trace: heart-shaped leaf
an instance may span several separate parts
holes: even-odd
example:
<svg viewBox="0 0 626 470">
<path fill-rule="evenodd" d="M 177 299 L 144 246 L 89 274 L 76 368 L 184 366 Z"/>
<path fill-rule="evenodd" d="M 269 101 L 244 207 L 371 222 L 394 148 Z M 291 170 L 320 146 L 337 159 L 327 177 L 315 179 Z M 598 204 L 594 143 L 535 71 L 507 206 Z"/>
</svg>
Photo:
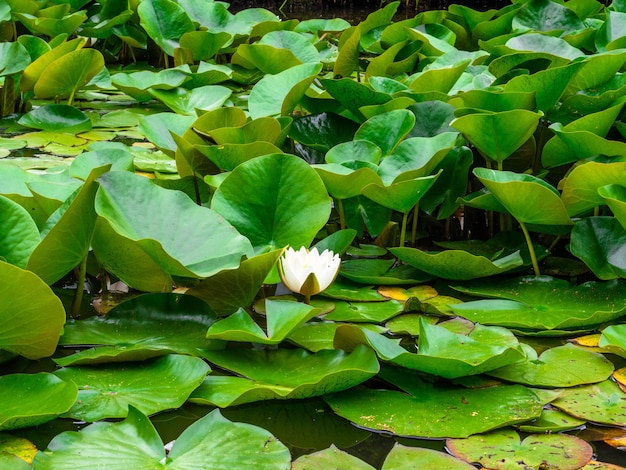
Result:
<svg viewBox="0 0 626 470">
<path fill-rule="evenodd" d="M 75 107 L 61 104 L 51 104 L 39 107 L 21 117 L 18 122 L 24 126 L 49 131 L 57 131 L 69 133 L 78 133 L 91 130 L 92 125 L 87 115 Z"/>
<path fill-rule="evenodd" d="M 330 213 L 330 200 L 322 182 L 314 170 L 302 160 L 288 154 L 275 154 L 255 158 L 237 166 L 222 183 L 212 197 L 211 208 L 235 226 L 237 230 L 248 238 L 257 252 L 284 247 L 288 245 L 296 247 L 304 246 L 308 247 L 317 233 L 327 221 Z M 240 191 L 245 187 L 247 191 Z M 301 185 L 304 180 L 307 184 Z"/>
<path fill-rule="evenodd" d="M 613 380 L 607 380 L 597 384 L 565 389 L 559 395 L 552 403 L 552 405 L 578 418 L 593 422 L 616 426 L 626 426 L 626 395 Z"/>
<path fill-rule="evenodd" d="M 207 208 L 198 206 L 184 194 L 160 188 L 147 179 L 128 172 L 110 172 L 99 178 L 100 187 L 95 204 L 97 213 L 105 219 L 118 234 L 132 241 L 169 274 L 189 277 L 207 277 L 225 269 L 232 269 L 238 266 L 243 255 L 249 255 L 251 250 L 248 240 L 241 235 L 219 215 Z M 172 216 L 175 215 L 177 222 L 173 222 Z"/>
</svg>

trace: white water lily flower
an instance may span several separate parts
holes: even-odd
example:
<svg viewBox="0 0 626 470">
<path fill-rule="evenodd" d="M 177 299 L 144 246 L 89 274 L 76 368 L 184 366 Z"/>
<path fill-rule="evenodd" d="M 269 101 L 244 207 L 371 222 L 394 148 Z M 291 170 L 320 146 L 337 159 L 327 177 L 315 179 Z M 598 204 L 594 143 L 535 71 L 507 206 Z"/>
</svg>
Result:
<svg viewBox="0 0 626 470">
<path fill-rule="evenodd" d="M 329 287 L 335 279 L 338 273 L 341 259 L 338 255 L 329 250 L 325 250 L 320 254 L 316 248 L 309 250 L 302 246 L 297 252 L 290 246 L 279 260 L 279 271 L 282 281 L 291 291 L 304 295 L 307 302 L 311 295 L 315 295 Z"/>
</svg>

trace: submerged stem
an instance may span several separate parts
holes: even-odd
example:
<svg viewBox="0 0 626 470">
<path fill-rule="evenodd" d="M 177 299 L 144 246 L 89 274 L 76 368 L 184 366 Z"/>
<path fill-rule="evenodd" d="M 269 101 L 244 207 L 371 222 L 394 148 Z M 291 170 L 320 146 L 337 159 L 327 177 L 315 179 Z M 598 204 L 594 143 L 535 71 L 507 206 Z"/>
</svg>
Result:
<svg viewBox="0 0 626 470">
<path fill-rule="evenodd" d="M 79 316 L 80 310 L 80 305 L 81 305 L 84 292 L 84 285 L 86 276 L 87 258 L 86 254 L 79 267 L 79 272 L 76 289 L 71 309 L 71 316 L 75 318 Z"/>
<path fill-rule="evenodd" d="M 530 235 L 524 223 L 520 221 L 518 221 L 522 230 L 524 234 L 529 251 L 535 275 L 540 276 L 540 272 L 536 256 Z"/>
</svg>

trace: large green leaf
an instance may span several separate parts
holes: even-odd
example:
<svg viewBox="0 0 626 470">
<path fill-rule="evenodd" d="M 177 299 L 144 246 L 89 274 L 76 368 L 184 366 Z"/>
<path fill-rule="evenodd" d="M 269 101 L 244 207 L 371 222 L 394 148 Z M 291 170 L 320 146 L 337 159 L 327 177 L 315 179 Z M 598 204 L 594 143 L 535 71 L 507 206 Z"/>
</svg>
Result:
<svg viewBox="0 0 626 470">
<path fill-rule="evenodd" d="M 39 231 L 35 222 L 27 210 L 17 203 L 4 196 L 0 196 L 0 220 L 5 221 L 0 227 L 0 259 L 21 268 L 25 268 L 31 254 L 40 240 Z"/>
<path fill-rule="evenodd" d="M 92 126 L 91 122 L 85 113 L 74 107 L 60 104 L 52 104 L 39 107 L 21 117 L 18 122 L 24 126 L 49 131 L 57 131 L 69 133 L 78 133 L 91 130 Z"/>
<path fill-rule="evenodd" d="M 571 253 L 581 259 L 593 272 L 599 279 L 606 280 L 618 278 L 626 278 L 626 231 L 620 223 L 614 217 L 586 217 L 576 222 L 572 230 L 570 246 Z"/>
<path fill-rule="evenodd" d="M 490 372 L 488 374 L 510 382 L 542 387 L 569 387 L 600 382 L 607 379 L 613 371 L 613 364 L 601 354 L 591 352 L 573 345 L 569 344 L 548 349 L 539 356 L 531 346 L 525 346 L 526 359 L 515 364 L 508 365 Z"/>
<path fill-rule="evenodd" d="M 538 0 L 525 4 L 519 9 L 513 21 L 512 26 L 515 30 L 548 31 L 552 31 L 556 30 L 562 33 L 567 33 L 582 29 L 584 25 L 575 12 L 563 5 L 549 0 Z"/>
<path fill-rule="evenodd" d="M 571 225 L 572 223 L 564 205 L 557 190 L 542 180 L 531 175 L 521 174 L 505 171 L 492 170 L 484 168 L 476 168 L 472 171 L 509 213 L 520 222 L 537 225 Z"/>
<path fill-rule="evenodd" d="M 92 466 L 93 459 L 110 470 L 123 470 L 129 468 L 156 470 L 160 469 L 179 470 L 195 469 L 202 470 L 227 470 L 241 465 L 250 466 L 261 466 L 269 470 L 287 470 L 290 466 L 290 454 L 286 447 L 267 431 L 252 425 L 227 421 L 216 409 L 187 428 L 177 439 L 167 457 L 160 437 L 148 418 L 131 405 L 127 418 L 120 422 L 103 422 L 91 424 L 78 432 L 65 432 L 58 435 L 50 442 L 47 449 L 38 453 L 34 460 L 34 467 L 45 470 L 68 468 L 85 468 L 85 464 Z M 91 456 L 92 461 L 85 463 L 85 455 Z"/>
<path fill-rule="evenodd" d="M 141 25 L 145 31 L 166 54 L 173 56 L 175 48 L 179 47 L 178 41 L 183 34 L 195 30 L 192 22 L 184 9 L 176 2 L 169 0 L 143 0 L 137 8 Z"/>
<path fill-rule="evenodd" d="M 540 468 L 547 465 L 562 470 L 576 470 L 582 468 L 590 461 L 593 455 L 593 448 L 585 441 L 577 437 L 565 434 L 535 434 L 527 436 L 523 440 L 514 430 L 501 430 L 484 435 L 472 436 L 464 440 L 450 439 L 446 440 L 446 446 L 451 453 L 457 457 L 472 463 L 478 463 L 486 468 L 496 468 L 519 469 Z"/>
<path fill-rule="evenodd" d="M 315 77 L 322 69 L 321 63 L 308 63 L 292 67 L 275 75 L 266 75 L 255 85 L 250 93 L 249 102 L 249 112 L 253 119 L 264 116 L 289 115 L 299 103 Z"/>
<path fill-rule="evenodd" d="M 165 90 L 152 88 L 148 90 L 154 97 L 158 99 L 175 112 L 181 114 L 191 116 L 197 116 L 197 110 L 204 111 L 209 111 L 214 110 L 222 106 L 227 99 L 231 96 L 231 90 L 221 85 L 207 85 L 189 90 L 180 87 L 170 90 Z"/>
<path fill-rule="evenodd" d="M 529 139 L 536 129 L 539 121 L 543 114 L 521 109 L 492 113 L 479 113 L 467 114 L 452 121 L 450 125 L 458 130 L 486 157 L 500 163 L 509 157 Z"/>
<path fill-rule="evenodd" d="M 109 169 L 109 164 L 92 170 L 84 184 L 51 215 L 42 231 L 42 239 L 32 253 L 28 261 L 27 268 L 35 273 L 48 284 L 52 284 L 60 279 L 79 264 L 88 254 L 95 225 L 96 215 L 93 206 L 96 193 L 98 186 L 95 180 Z"/>
<path fill-rule="evenodd" d="M 267 334 L 252 320 L 247 312 L 243 308 L 210 326 L 206 336 L 210 339 L 218 339 L 230 341 L 250 342 L 262 344 L 279 344 L 296 328 L 321 312 L 317 309 L 304 303 L 265 299 Z"/>
<path fill-rule="evenodd" d="M 128 409 L 131 405 L 147 415 L 168 409 L 180 407 L 187 399 L 193 390 L 200 385 L 210 370 L 209 366 L 200 358 L 181 355 L 167 355 L 141 362 L 95 366 L 75 366 L 62 368 L 54 372 L 56 376 L 66 381 L 75 383 L 78 387 L 78 398 L 66 415 L 75 419 L 91 422 L 107 418 L 122 418 L 127 416 Z"/>
<path fill-rule="evenodd" d="M 76 38 L 67 42 L 63 42 L 40 56 L 29 65 L 23 72 L 20 82 L 20 89 L 23 91 L 29 91 L 33 90 L 36 84 L 49 65 L 58 59 L 71 52 L 79 49 L 83 47 L 86 41 L 86 38 Z"/>
<path fill-rule="evenodd" d="M 606 202 L 598 190 L 603 186 L 613 184 L 619 184 L 626 181 L 626 163 L 622 162 L 608 163 L 595 162 L 591 161 L 577 166 L 567 175 L 563 184 L 562 193 L 562 199 L 567 209 L 568 213 L 572 216 L 580 215 Z"/>
<path fill-rule="evenodd" d="M 432 325 L 422 319 L 419 324 L 420 332 L 417 353 L 412 353 L 403 348 L 395 341 L 369 330 L 347 325 L 339 327 L 335 335 L 335 346 L 350 350 L 356 344 L 366 344 L 373 348 L 381 359 L 406 368 L 425 372 L 447 378 L 454 378 L 478 374 L 517 362 L 524 357 L 518 342 L 511 332 L 505 329 L 476 325 L 470 328 L 469 334 L 460 334 L 450 330 L 444 326 Z"/>
<path fill-rule="evenodd" d="M 76 400 L 77 392 L 76 385 L 70 381 L 64 381 L 53 375 L 45 372 L 31 374 L 7 374 L 0 377 L 0 398 L 4 404 L 0 412 L 0 430 L 13 429 L 39 425 L 56 418 L 70 409 Z"/>
<path fill-rule="evenodd" d="M 595 325 L 621 317 L 626 311 L 626 283 L 618 281 L 600 282 L 589 282 L 578 285 L 571 284 L 567 281 L 546 276 L 535 276 L 493 281 L 476 281 L 464 287 L 456 286 L 455 290 L 472 295 L 497 298 L 502 300 L 480 300 L 451 305 L 450 308 L 457 314 L 475 322 L 534 330 L 583 327 Z"/>
<path fill-rule="evenodd" d="M 200 356 L 204 350 L 222 347 L 222 342 L 206 340 L 206 330 L 216 321 L 216 315 L 204 302 L 192 296 L 169 293 L 154 293 L 139 296 L 123 302 L 108 312 L 106 316 L 92 317 L 68 322 L 59 341 L 61 345 L 75 347 L 90 347 L 74 354 L 56 358 L 55 362 L 62 366 L 141 360 L 156 356 L 174 353 Z M 176 331 L 176 335 L 172 335 L 171 331 Z"/>
<path fill-rule="evenodd" d="M 350 353 L 338 350 L 323 350 L 313 354 L 301 349 L 288 349 L 284 348 L 272 350 L 231 349 L 221 352 L 213 351 L 206 354 L 207 359 L 218 366 L 232 371 L 243 377 L 216 376 L 208 376 L 203 385 L 192 394 L 191 401 L 214 404 L 221 407 L 262 400 L 281 398 L 306 398 L 351 388 L 374 376 L 380 368 L 374 352 L 369 348 L 362 345 Z"/>
<path fill-rule="evenodd" d="M 104 65 L 104 57 L 100 52 L 94 49 L 80 49 L 68 53 L 55 60 L 47 66 L 38 80 L 34 87 L 35 95 L 40 98 L 46 99 L 55 98 L 63 98 L 68 97 L 68 105 L 72 102 L 76 92 L 85 85 L 103 69 Z"/>
<path fill-rule="evenodd" d="M 372 466 L 346 452 L 340 450 L 333 445 L 331 447 L 314 453 L 301 456 L 295 460 L 292 465 L 292 470 L 304 470 L 312 468 L 349 468 L 353 470 L 375 470 Z"/>
<path fill-rule="evenodd" d="M 217 214 L 208 208 L 198 206 L 185 195 L 180 192 L 160 188 L 147 179 L 129 172 L 110 172 L 99 178 L 100 187 L 95 202 L 96 212 L 107 221 L 118 234 L 133 241 L 160 266 L 167 272 L 173 275 L 189 277 L 207 277 L 225 269 L 233 269 L 238 266 L 243 255 L 251 255 L 251 248 L 249 242 Z"/>
<path fill-rule="evenodd" d="M 404 109 L 399 109 L 374 116 L 362 124 L 356 132 L 354 139 L 368 141 L 374 143 L 382 150 L 382 155 L 389 155 L 407 135 L 411 130 L 415 123 L 415 115 L 409 111 Z"/>
<path fill-rule="evenodd" d="M 35 274 L 0 260 L 0 278 L 4 280 L 0 284 L 0 298 L 12 300 L 3 302 L 0 308 L 0 348 L 7 351 L 32 359 L 38 359 L 52 355 L 55 350 L 61 330 L 65 321 L 65 311 L 60 300 L 46 284 Z"/>
<path fill-rule="evenodd" d="M 624 229 L 626 229 L 626 186 L 623 185 L 625 181 L 621 180 L 619 184 L 610 184 L 599 188 L 597 193 L 602 197 Z"/>
<path fill-rule="evenodd" d="M 31 62 L 31 59 L 29 54 L 24 46 L 18 42 L 2 42 L 0 45 L 0 76 L 6 76 L 22 72 Z"/>
<path fill-rule="evenodd" d="M 362 194 L 377 203 L 385 207 L 405 213 L 407 213 L 413 208 L 432 186 L 440 174 L 421 177 L 394 182 L 387 186 L 380 184 L 369 184 L 362 189 Z"/>
<path fill-rule="evenodd" d="M 626 426 L 626 395 L 613 380 L 607 380 L 597 384 L 565 389 L 559 395 L 551 404 L 575 417 L 598 423 L 616 426 Z"/>
<path fill-rule="evenodd" d="M 231 314 L 240 308 L 246 308 L 254 299 L 266 278 L 282 253 L 282 250 L 275 250 L 268 253 L 262 254 L 243 261 L 238 269 L 223 271 L 208 278 L 190 289 L 186 293 L 204 300 L 219 315 Z"/>
<path fill-rule="evenodd" d="M 148 90 L 151 88 L 164 90 L 173 89 L 183 84 L 189 77 L 187 73 L 180 69 L 166 69 L 156 72 L 146 70 L 129 73 L 120 72 L 113 75 L 111 79 L 113 85 L 120 90 L 132 97 L 138 101 L 143 102 L 151 100 L 153 97 Z"/>
<path fill-rule="evenodd" d="M 402 379 L 401 388 L 409 388 L 408 393 L 393 390 L 375 389 L 352 390 L 323 397 L 334 412 L 364 428 L 375 429 L 398 435 L 433 438 L 452 437 L 464 437 L 535 418 L 540 415 L 542 404 L 534 393 L 528 389 L 519 385 L 507 386 L 508 385 L 472 389 L 436 387 L 423 381 L 404 369 L 393 374 L 396 385 Z M 389 378 L 389 374 L 383 374 L 383 378 Z M 456 419 L 449 419 L 452 413 Z"/>
<path fill-rule="evenodd" d="M 403 247 L 389 248 L 393 254 L 401 260 L 418 269 L 440 278 L 455 280 L 466 280 L 489 276 L 502 273 L 523 265 L 523 261 L 518 250 L 506 256 L 493 260 L 484 256 L 478 256 L 463 250 L 447 250 L 436 253 L 429 253 L 415 248 Z"/>
<path fill-rule="evenodd" d="M 275 154 L 255 158 L 237 166 L 222 183 L 212 197 L 211 208 L 225 218 L 250 240 L 256 251 L 280 248 L 291 245 L 297 248 L 301 246 L 308 247 L 317 233 L 326 223 L 330 214 L 330 200 L 323 184 L 316 172 L 307 164 L 293 155 L 285 154 Z"/>
</svg>

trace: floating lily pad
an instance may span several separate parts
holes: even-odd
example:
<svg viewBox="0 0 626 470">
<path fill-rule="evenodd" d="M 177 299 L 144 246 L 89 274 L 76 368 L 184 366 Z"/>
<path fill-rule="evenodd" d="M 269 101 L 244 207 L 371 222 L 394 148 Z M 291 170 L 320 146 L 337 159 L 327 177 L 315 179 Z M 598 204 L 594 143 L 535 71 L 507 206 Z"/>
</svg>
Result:
<svg viewBox="0 0 626 470">
<path fill-rule="evenodd" d="M 382 323 L 403 312 L 405 303 L 393 300 L 387 300 L 383 302 L 336 302 L 335 309 L 324 317 L 327 320 L 349 322 L 367 322 Z"/>
<path fill-rule="evenodd" d="M 483 256 L 477 256 L 462 250 L 448 250 L 436 253 L 428 253 L 419 249 L 404 247 L 398 247 L 389 249 L 397 257 L 415 268 L 440 278 L 455 280 L 466 280 L 499 274 L 523 265 L 523 261 L 518 251 L 493 261 Z"/>
<path fill-rule="evenodd" d="M 85 464 L 85 455 L 97 455 L 98 463 L 112 470 L 124 470 L 130 468 L 162 468 L 166 459 L 164 444 L 149 419 L 131 405 L 127 418 L 120 422 L 104 422 L 91 424 L 78 432 L 65 432 L 58 435 L 51 441 L 46 450 L 38 453 L 32 463 L 39 468 L 79 468 Z M 188 427 L 176 440 L 167 457 L 166 469 L 205 469 L 226 470 L 242 466 L 261 466 L 269 470 L 282 470 L 289 467 L 291 458 L 288 449 L 267 431 L 252 425 L 232 422 L 224 418 L 216 409 Z M 122 452 L 125 458 L 120 458 Z"/>
<path fill-rule="evenodd" d="M 27 439 L 7 434 L 0 434 L 0 465 L 2 465 L 13 470 L 28 470 L 32 468 L 30 464 L 37 451 L 37 449 L 33 443 Z"/>
<path fill-rule="evenodd" d="M 395 374 L 394 383 L 399 375 L 404 376 L 406 381 L 410 381 L 410 394 L 392 390 L 369 389 L 353 390 L 326 396 L 325 400 L 336 413 L 364 428 L 385 431 L 397 435 L 432 438 L 453 437 L 461 438 L 486 431 L 536 418 L 540 415 L 542 404 L 534 393 L 528 389 L 519 385 L 490 387 L 477 389 L 439 388 L 423 382 L 418 378 L 402 369 L 401 373 Z M 382 378 L 388 378 L 388 374 L 383 374 Z"/>
<path fill-rule="evenodd" d="M 51 374 L 43 372 L 34 374 L 7 374 L 0 377 L 0 398 L 4 404 L 0 412 L 0 430 L 14 429 L 38 425 L 56 418 L 69 410 L 76 400 L 77 392 L 76 385 L 70 381 L 65 381 Z"/>
<path fill-rule="evenodd" d="M 533 276 L 497 281 L 485 282 L 476 281 L 466 286 L 453 287 L 458 291 L 472 295 L 498 298 L 503 300 L 480 300 L 451 305 L 452 311 L 474 322 L 525 329 L 546 330 L 592 326 L 621 317 L 626 310 L 626 283 L 618 280 L 603 282 L 592 281 L 578 285 L 571 284 L 567 281 L 546 276 Z"/>
<path fill-rule="evenodd" d="M 547 349 L 539 357 L 532 347 L 525 345 L 524 350 L 526 354 L 526 359 L 490 372 L 489 375 L 512 382 L 541 387 L 567 387 L 600 382 L 607 379 L 613 371 L 613 364 L 601 354 L 591 352 L 571 344 Z"/>
<path fill-rule="evenodd" d="M 313 354 L 301 349 L 256 350 L 252 349 L 231 349 L 220 352 L 207 352 L 206 359 L 220 367 L 236 372 L 241 377 L 217 376 L 208 376 L 203 383 L 192 395 L 190 401 L 213 404 L 221 407 L 250 402 L 278 398 L 306 398 L 353 387 L 374 376 L 380 370 L 374 351 L 367 347 L 359 347 L 351 353 L 337 350 L 324 350 Z"/>
<path fill-rule="evenodd" d="M 598 346 L 601 348 L 605 348 L 610 352 L 626 358 L 626 325 L 610 325 L 603 330 L 598 342 Z"/>
<path fill-rule="evenodd" d="M 474 436 L 462 440 L 448 439 L 445 445 L 452 454 L 470 463 L 478 463 L 487 468 L 500 469 L 518 469 L 539 468 L 548 466 L 564 470 L 575 470 L 580 468 L 591 460 L 593 453 L 592 447 L 585 441 L 574 436 L 563 434 L 538 434 L 530 435 L 522 440 L 514 430 L 501 430 L 484 435 Z"/>
<path fill-rule="evenodd" d="M 292 463 L 291 470 L 305 470 L 313 468 L 349 468 L 355 470 L 374 470 L 374 467 L 355 457 L 339 449 L 332 445 L 331 447 L 311 454 L 301 456 Z"/>
<path fill-rule="evenodd" d="M 409 470 L 417 468 L 425 468 L 455 470 L 471 470 L 475 467 L 442 452 L 426 448 L 414 447 L 409 447 L 396 443 L 387 456 L 380 470 Z"/>
<path fill-rule="evenodd" d="M 353 325 L 345 325 L 337 329 L 335 336 L 335 346 L 349 351 L 357 344 L 366 344 L 373 348 L 381 359 L 406 368 L 425 372 L 447 378 L 454 378 L 477 374 L 499 368 L 503 364 L 511 364 L 518 361 L 524 357 L 518 342 L 512 333 L 505 329 L 478 325 L 470 326 L 470 333 L 457 333 L 439 325 L 430 325 L 423 318 L 420 322 L 420 332 L 417 353 L 413 353 L 400 346 L 397 341 L 371 331 L 362 329 Z"/>
<path fill-rule="evenodd" d="M 281 342 L 288 336 L 290 332 L 321 312 L 317 309 L 304 303 L 288 301 L 281 301 L 266 299 L 265 303 L 267 323 L 267 334 L 262 330 L 252 319 L 246 311 L 242 309 L 215 323 L 210 327 L 206 335 L 208 339 L 215 339 L 244 342 L 246 341 L 263 344 L 277 344 Z"/>
<path fill-rule="evenodd" d="M 156 293 L 142 295 L 126 301 L 113 308 L 105 316 L 67 322 L 60 340 L 61 345 L 76 347 L 88 345 L 93 347 L 72 355 L 56 358 L 55 362 L 62 366 L 141 360 L 156 356 L 175 353 L 199 356 L 203 350 L 223 347 L 223 342 L 205 339 L 206 330 L 216 321 L 216 315 L 204 302 L 192 296 L 167 293 Z M 171 331 L 176 331 L 176 335 L 172 335 Z"/>
<path fill-rule="evenodd" d="M 568 414 L 556 409 L 549 409 L 543 409 L 541 416 L 534 421 L 517 426 L 522 432 L 549 433 L 570 430 L 583 426 L 587 421 L 575 418 Z"/>
<path fill-rule="evenodd" d="M 616 383 L 611 380 L 607 380 L 596 384 L 566 389 L 561 392 L 557 399 L 552 402 L 552 405 L 578 418 L 598 423 L 617 426 L 626 426 L 626 395 L 619 387 Z"/>
<path fill-rule="evenodd" d="M 168 409 L 180 407 L 187 399 L 192 391 L 200 385 L 210 370 L 209 366 L 200 358 L 181 355 L 168 355 L 140 362 L 102 366 L 76 366 L 63 368 L 55 372 L 56 377 L 76 384 L 79 390 L 77 400 L 65 416 L 90 422 L 108 418 L 122 418 L 127 416 L 129 404 L 147 414 L 151 414 Z"/>
<path fill-rule="evenodd" d="M 87 115 L 75 107 L 61 104 L 51 104 L 37 108 L 21 117 L 18 122 L 24 126 L 47 131 L 72 133 L 74 134 L 86 131 L 91 130 L 92 125 Z"/>
</svg>

